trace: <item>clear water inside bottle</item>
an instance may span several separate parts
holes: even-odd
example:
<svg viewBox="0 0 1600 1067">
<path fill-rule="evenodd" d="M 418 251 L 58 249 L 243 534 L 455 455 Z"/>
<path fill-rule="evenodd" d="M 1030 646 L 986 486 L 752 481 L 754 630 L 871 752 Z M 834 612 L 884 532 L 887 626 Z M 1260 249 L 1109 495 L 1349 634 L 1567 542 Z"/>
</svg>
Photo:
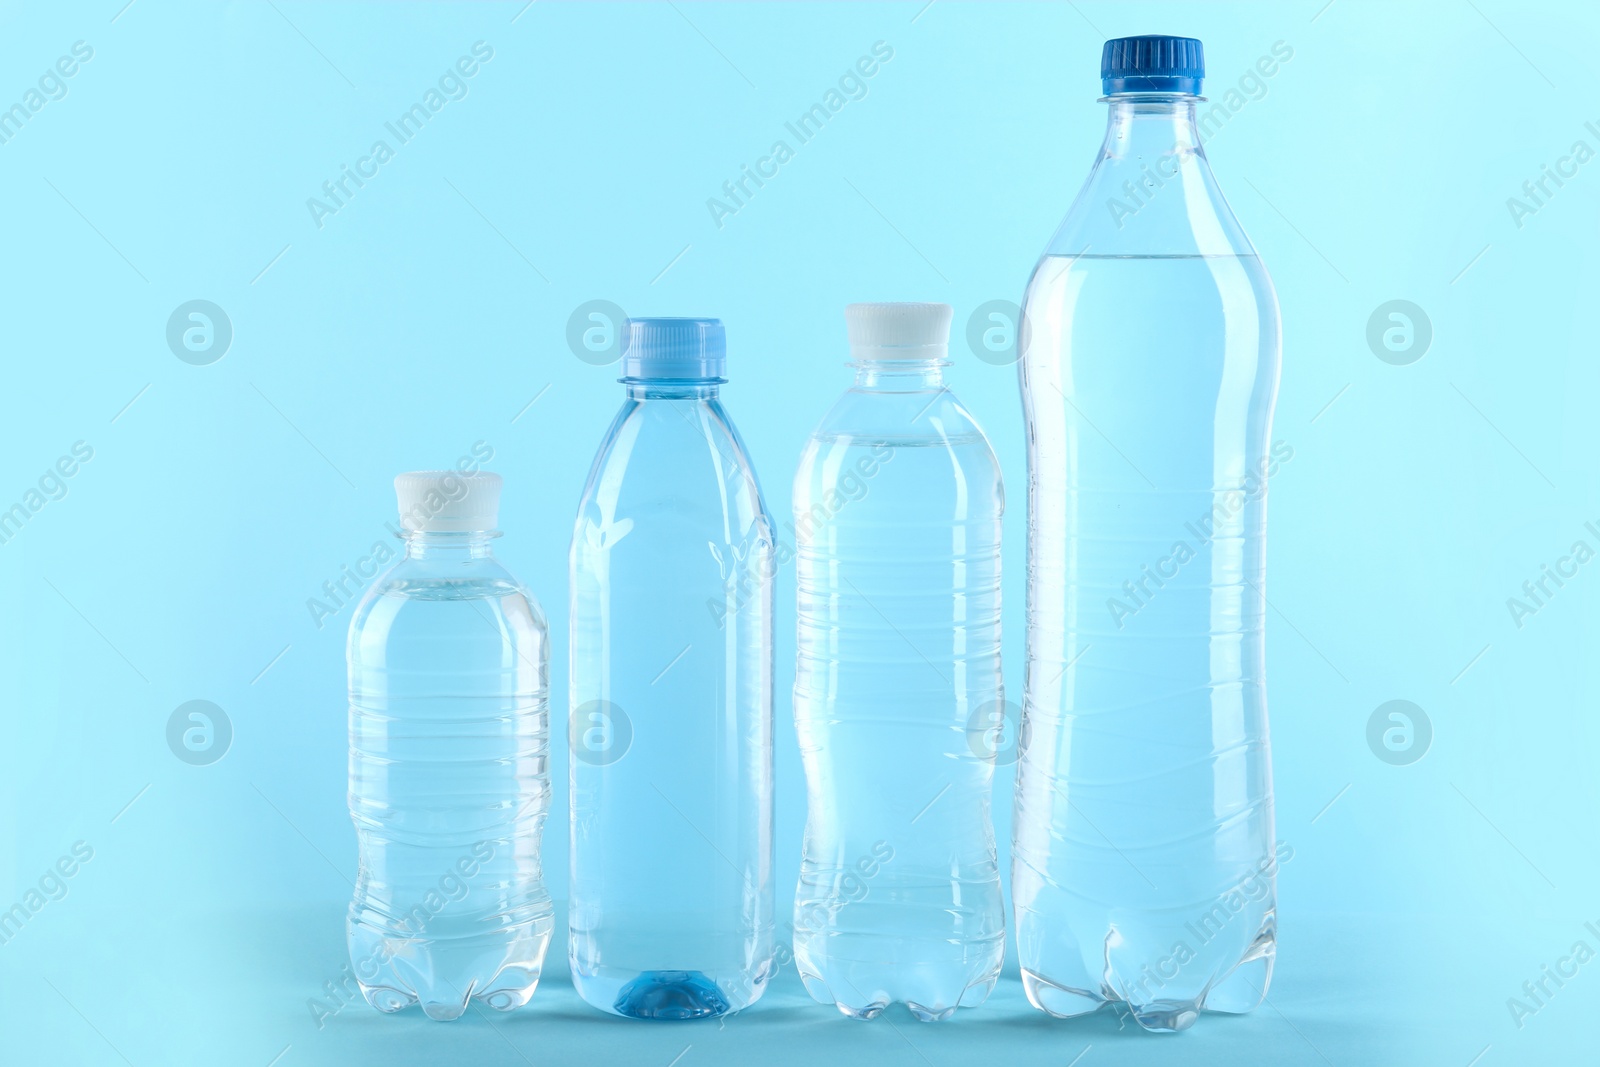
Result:
<svg viewBox="0 0 1600 1067">
<path fill-rule="evenodd" d="M 356 614 L 350 635 L 349 801 L 358 839 L 361 867 L 347 925 L 352 967 L 368 1002 L 386 1013 L 419 1003 L 433 1019 L 456 1019 L 472 1000 L 502 1011 L 527 1003 L 537 984 L 552 931 L 552 906 L 542 882 L 539 843 L 549 804 L 546 625 L 538 607 L 488 553 L 486 540 L 441 535 L 416 558 L 409 557 L 376 582 Z"/>
<path fill-rule="evenodd" d="M 1267 441 L 1277 378 L 1277 312 L 1267 276 L 1253 254 L 1103 255 L 1045 256 L 1030 283 L 1026 308 L 1031 334 L 1023 370 L 1030 445 L 1029 610 L 1027 698 L 1028 747 L 1019 765 L 1013 887 L 1023 979 L 1034 1004 L 1056 1015 L 1075 1015 L 1115 1002 L 1150 1029 L 1183 1029 L 1202 1008 L 1242 1012 L 1260 1001 L 1270 975 L 1275 940 L 1274 843 L 1264 666 L 1265 486 L 1285 455 Z"/>
<path fill-rule="evenodd" d="M 575 987 L 587 1003 L 618 1016 L 662 1020 L 706 1018 L 740 1010 L 760 998 L 773 971 L 772 860 L 772 532 L 754 473 L 711 382 L 630 383 L 626 400 L 600 450 L 576 519 L 571 560 L 571 763 L 572 833 L 569 955 Z"/>
</svg>

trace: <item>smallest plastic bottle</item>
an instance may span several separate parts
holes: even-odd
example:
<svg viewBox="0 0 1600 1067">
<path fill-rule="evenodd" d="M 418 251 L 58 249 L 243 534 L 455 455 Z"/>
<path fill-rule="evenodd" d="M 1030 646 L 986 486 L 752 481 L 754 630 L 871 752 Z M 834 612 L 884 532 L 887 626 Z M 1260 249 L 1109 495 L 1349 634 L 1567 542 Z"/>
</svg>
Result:
<svg viewBox="0 0 1600 1067">
<path fill-rule="evenodd" d="M 541 876 L 540 839 L 549 804 L 548 750 L 547 625 L 537 602 L 493 556 L 501 478 L 494 473 L 429 472 L 404 473 L 395 479 L 406 554 L 374 582 L 352 618 L 347 649 L 349 672 L 349 805 L 358 835 L 360 870 L 347 926 L 351 964 L 366 1000 L 381 1011 L 393 1012 L 418 1003 L 436 1021 L 458 1018 L 472 999 L 503 1012 L 527 1003 L 537 986 L 552 930 L 552 907 Z"/>
</svg>

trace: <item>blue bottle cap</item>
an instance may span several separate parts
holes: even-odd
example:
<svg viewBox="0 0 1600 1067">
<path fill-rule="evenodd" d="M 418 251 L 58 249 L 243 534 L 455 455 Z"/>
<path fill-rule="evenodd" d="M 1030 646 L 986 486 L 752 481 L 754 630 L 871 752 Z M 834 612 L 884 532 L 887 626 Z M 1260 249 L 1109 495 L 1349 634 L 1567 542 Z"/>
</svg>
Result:
<svg viewBox="0 0 1600 1067">
<path fill-rule="evenodd" d="M 1107 40 L 1103 46 L 1101 71 L 1104 93 L 1108 95 L 1123 93 L 1176 93 L 1199 94 L 1204 73 L 1203 46 L 1199 39 L 1162 35 L 1143 35 Z"/>
<path fill-rule="evenodd" d="M 623 379 L 654 380 L 722 379 L 725 371 L 725 330 L 720 320 L 712 318 L 687 318 L 660 317 L 629 319 L 628 337 L 622 360 Z"/>
</svg>

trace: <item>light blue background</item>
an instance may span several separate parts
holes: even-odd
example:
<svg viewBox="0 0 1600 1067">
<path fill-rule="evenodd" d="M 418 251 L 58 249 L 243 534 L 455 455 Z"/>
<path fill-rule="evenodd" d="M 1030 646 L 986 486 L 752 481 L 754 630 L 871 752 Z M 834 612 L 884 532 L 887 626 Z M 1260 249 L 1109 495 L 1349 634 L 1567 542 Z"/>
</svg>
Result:
<svg viewBox="0 0 1600 1067">
<path fill-rule="evenodd" d="M 905 1065 L 1183 1063 L 1497 1065 L 1593 1062 L 1600 962 L 1589 962 L 1519 1028 L 1506 1003 L 1599 926 L 1594 633 L 1600 563 L 1589 563 L 1519 629 L 1505 603 L 1600 520 L 1596 491 L 1596 160 L 1517 225 L 1505 202 L 1582 140 L 1600 150 L 1592 4 L 1430 3 L 907 5 L 326 5 L 109 1 L 5 6 L 0 18 L 0 106 L 19 99 L 78 40 L 94 55 L 0 150 L 5 378 L 0 508 L 10 507 L 80 439 L 95 455 L 0 551 L 0 910 L 83 840 L 94 856 L 0 951 L 0 1058 L 8 1063 L 281 1064 L 880 1062 Z M 318 630 L 305 602 L 388 533 L 396 471 L 450 463 L 484 440 L 507 484 L 501 555 L 543 601 L 552 627 L 556 801 L 544 847 L 550 886 L 565 889 L 566 558 L 571 519 L 594 450 L 621 396 L 614 369 L 580 362 L 564 340 L 574 307 L 605 298 L 636 314 L 718 315 L 727 323 L 732 381 L 724 393 L 781 518 L 803 438 L 846 382 L 841 307 L 850 300 L 948 300 L 959 331 L 984 301 L 1013 299 L 1085 175 L 1104 128 L 1096 74 L 1103 37 L 1157 31 L 1203 38 L 1214 100 L 1282 40 L 1294 54 L 1209 142 L 1214 168 L 1278 285 L 1286 347 L 1275 434 L 1295 449 L 1272 486 L 1269 639 L 1279 835 L 1295 852 L 1280 874 L 1281 960 L 1268 1004 L 1247 1018 L 1208 1017 L 1176 1039 L 1122 1031 L 1113 1015 L 1057 1023 L 1026 1006 L 1013 967 L 988 1005 L 935 1028 L 898 1017 L 858 1025 L 806 1000 L 791 970 L 751 1012 L 717 1024 L 651 1027 L 601 1017 L 572 995 L 559 934 L 545 983 L 525 1012 L 446 1026 L 349 1007 L 319 1029 L 307 1004 L 340 969 L 355 842 L 345 809 L 344 612 Z M 977 360 L 958 337 L 950 381 L 991 435 L 1008 483 L 1006 678 L 1020 696 L 1025 459 L 1014 370 Z M 705 204 L 880 40 L 894 57 L 737 215 L 716 226 Z M 494 58 L 335 215 L 315 226 L 306 204 L 478 40 Z M 804 803 L 789 706 L 794 575 L 778 580 L 779 913 L 792 892 Z M 164 738 L 171 711 L 193 698 L 217 702 L 233 722 L 232 749 L 210 767 L 179 762 Z M 232 320 L 232 348 L 209 367 L 179 361 L 164 340 L 168 315 L 192 298 L 216 301 Z M 1392 298 L 1417 302 L 1432 320 L 1432 347 L 1407 367 L 1379 361 L 1364 339 L 1370 314 Z M 1417 702 L 1435 731 L 1424 759 L 1392 767 L 1367 747 L 1367 718 L 1391 698 Z M 998 833 L 1009 839 L 1009 773 L 997 791 Z"/>
</svg>

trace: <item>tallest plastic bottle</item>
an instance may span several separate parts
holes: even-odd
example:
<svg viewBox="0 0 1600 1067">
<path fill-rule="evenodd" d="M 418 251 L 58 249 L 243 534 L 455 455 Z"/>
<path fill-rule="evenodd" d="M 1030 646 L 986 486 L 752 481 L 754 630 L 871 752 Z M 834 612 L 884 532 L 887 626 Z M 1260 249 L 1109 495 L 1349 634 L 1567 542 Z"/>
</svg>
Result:
<svg viewBox="0 0 1600 1067">
<path fill-rule="evenodd" d="M 1025 297 L 1021 382 L 1029 444 L 1029 581 L 1024 755 L 1019 762 L 1012 881 L 1024 989 L 1035 1007 L 1064 1018 L 1118 1003 L 1148 1030 L 1181 1030 L 1204 1009 L 1244 1013 L 1259 1004 L 1270 979 L 1275 948 L 1275 855 L 1263 658 L 1265 483 L 1287 450 L 1269 443 L 1280 360 L 1279 315 L 1271 281 L 1216 185 L 1195 124 L 1204 64 L 1199 40 L 1139 36 L 1106 42 L 1101 68 L 1110 122 L 1090 177 L 1034 271 Z"/>
</svg>

